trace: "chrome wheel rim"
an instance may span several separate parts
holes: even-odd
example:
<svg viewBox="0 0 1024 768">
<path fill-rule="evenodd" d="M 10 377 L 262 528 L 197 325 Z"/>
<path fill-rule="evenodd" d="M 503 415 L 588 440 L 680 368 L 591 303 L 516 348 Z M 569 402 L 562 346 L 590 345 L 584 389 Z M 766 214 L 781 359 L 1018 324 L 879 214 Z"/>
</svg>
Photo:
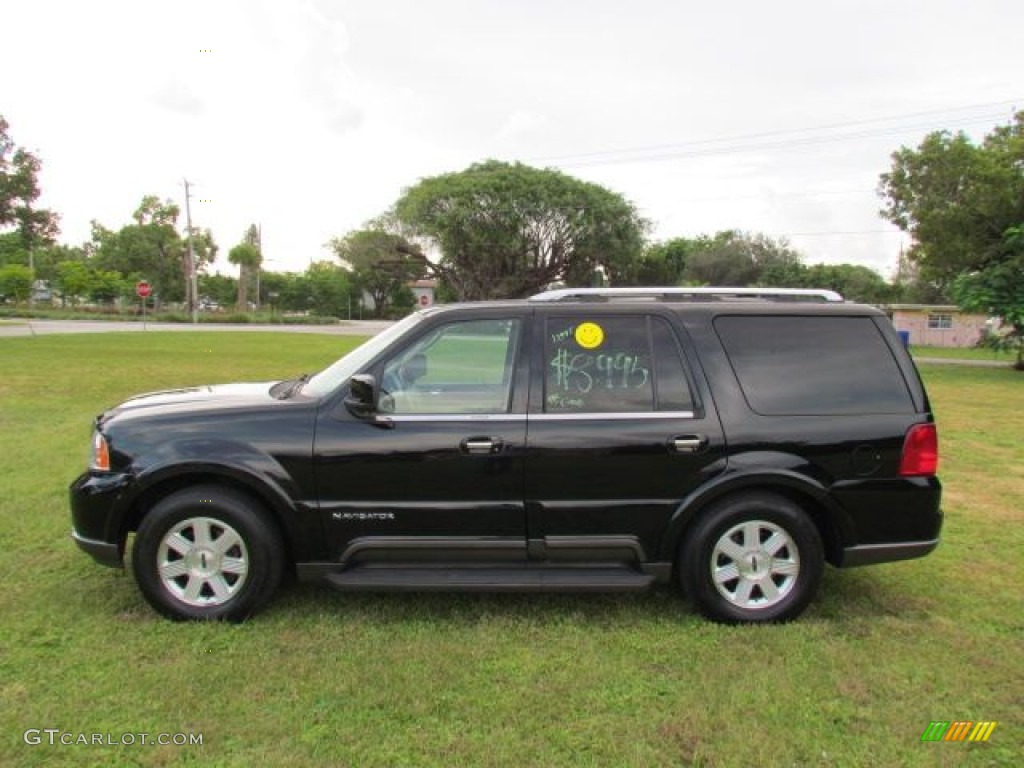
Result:
<svg viewBox="0 0 1024 768">
<path fill-rule="evenodd" d="M 796 585 L 800 569 L 799 552 L 792 537 L 782 528 L 769 521 L 751 520 L 732 527 L 719 538 L 712 551 L 710 566 L 712 581 L 721 596 L 733 605 L 745 609 L 759 610 L 774 606 L 784 599 Z"/>
<path fill-rule="evenodd" d="M 249 556 L 243 539 L 235 529 L 220 520 L 204 517 L 188 518 L 177 524 L 162 537 L 157 555 L 157 568 L 162 585 L 177 599 L 190 606 L 211 607 L 222 605 L 231 599 L 244 586 L 249 568 Z"/>
</svg>

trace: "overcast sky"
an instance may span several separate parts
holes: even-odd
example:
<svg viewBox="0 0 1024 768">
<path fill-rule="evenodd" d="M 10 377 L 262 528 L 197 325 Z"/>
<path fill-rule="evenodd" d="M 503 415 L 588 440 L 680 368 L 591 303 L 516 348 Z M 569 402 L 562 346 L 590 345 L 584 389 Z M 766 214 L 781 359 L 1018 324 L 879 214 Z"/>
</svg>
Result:
<svg viewBox="0 0 1024 768">
<path fill-rule="evenodd" d="M 110 228 L 123 226 L 146 193 L 176 200 L 184 211 L 183 176 L 195 184 L 192 211 L 195 225 L 211 228 L 221 248 L 219 268 L 250 222 L 261 223 L 268 269 L 299 269 L 330 254 L 322 244 L 380 214 L 417 180 L 492 157 L 557 168 L 623 194 L 652 222 L 656 240 L 734 228 L 788 238 L 809 263 L 850 261 L 890 274 L 905 237 L 878 216 L 877 182 L 893 151 L 941 128 L 963 129 L 977 138 L 1024 107 L 1024 3 L 1019 0 L 793 0 L 705 3 L 663 0 L 450 0 L 370 2 L 315 0 L 182 0 L 159 4 L 142 0 L 11 0 L 0 16 L 0 107 L 15 141 L 42 158 L 42 204 L 60 213 L 64 243 L 84 242 L 93 218 Z"/>
</svg>

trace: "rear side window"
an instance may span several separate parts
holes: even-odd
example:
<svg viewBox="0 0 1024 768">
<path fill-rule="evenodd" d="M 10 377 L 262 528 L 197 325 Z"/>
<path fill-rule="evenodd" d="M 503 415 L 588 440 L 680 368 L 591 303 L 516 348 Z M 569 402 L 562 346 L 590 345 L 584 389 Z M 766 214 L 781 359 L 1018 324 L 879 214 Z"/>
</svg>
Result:
<svg viewBox="0 0 1024 768">
<path fill-rule="evenodd" d="M 694 406 L 683 361 L 673 333 L 662 318 L 643 316 L 601 317 L 583 315 L 548 318 L 546 340 L 545 411 L 549 413 L 569 412 L 620 413 L 663 411 L 690 414 Z"/>
<path fill-rule="evenodd" d="M 880 331 L 870 317 L 762 316 L 722 316 L 715 319 L 715 328 L 724 346 L 748 403 L 755 412 L 765 415 L 844 415 L 882 413 L 907 413 L 915 411 L 910 393 L 894 358 Z"/>
<path fill-rule="evenodd" d="M 559 317 L 548 320 L 546 345 L 547 373 L 545 380 L 545 411 L 627 412 L 650 411 L 654 409 L 654 395 L 649 331 L 645 317 L 596 318 L 592 317 Z"/>
</svg>

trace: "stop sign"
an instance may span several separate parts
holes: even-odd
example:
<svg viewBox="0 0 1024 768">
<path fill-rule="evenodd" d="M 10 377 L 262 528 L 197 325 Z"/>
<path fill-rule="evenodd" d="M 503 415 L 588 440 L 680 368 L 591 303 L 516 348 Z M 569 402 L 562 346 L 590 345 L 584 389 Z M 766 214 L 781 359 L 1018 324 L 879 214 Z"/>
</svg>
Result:
<svg viewBox="0 0 1024 768">
<path fill-rule="evenodd" d="M 136 287 L 136 291 L 137 295 L 141 298 L 146 298 L 151 295 L 152 290 L 150 285 L 147 281 L 143 280 L 137 283 Z"/>
</svg>

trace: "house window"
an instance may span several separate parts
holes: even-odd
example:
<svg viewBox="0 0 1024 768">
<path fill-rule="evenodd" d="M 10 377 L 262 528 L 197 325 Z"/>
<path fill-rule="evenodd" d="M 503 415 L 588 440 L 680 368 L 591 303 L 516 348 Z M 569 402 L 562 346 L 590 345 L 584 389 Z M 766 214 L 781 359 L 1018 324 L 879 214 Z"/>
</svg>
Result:
<svg viewBox="0 0 1024 768">
<path fill-rule="evenodd" d="M 928 319 L 928 329 L 951 329 L 953 326 L 953 319 L 951 314 L 945 313 L 939 314 L 929 314 Z"/>
</svg>

